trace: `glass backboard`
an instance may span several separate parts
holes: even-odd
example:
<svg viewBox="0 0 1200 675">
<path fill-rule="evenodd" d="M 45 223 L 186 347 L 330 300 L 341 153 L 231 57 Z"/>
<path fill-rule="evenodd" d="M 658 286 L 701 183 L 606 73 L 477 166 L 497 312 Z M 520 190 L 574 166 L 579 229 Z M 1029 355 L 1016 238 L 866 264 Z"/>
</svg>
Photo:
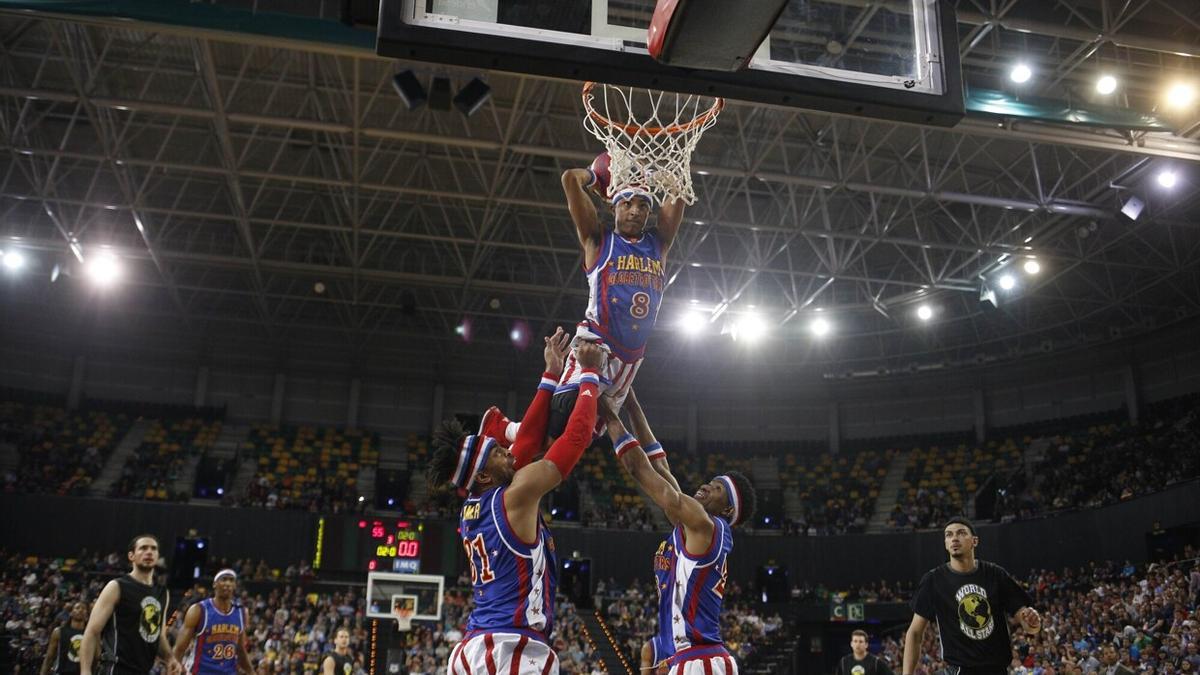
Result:
<svg viewBox="0 0 1200 675">
<path fill-rule="evenodd" d="M 653 60 L 647 51 L 647 31 L 657 0 L 383 0 L 379 25 L 378 53 L 400 58 L 669 90 L 934 124 L 953 125 L 962 114 L 962 94 L 953 8 L 944 0 L 791 0 L 746 70 L 735 72 L 702 71 L 668 67 Z"/>
</svg>

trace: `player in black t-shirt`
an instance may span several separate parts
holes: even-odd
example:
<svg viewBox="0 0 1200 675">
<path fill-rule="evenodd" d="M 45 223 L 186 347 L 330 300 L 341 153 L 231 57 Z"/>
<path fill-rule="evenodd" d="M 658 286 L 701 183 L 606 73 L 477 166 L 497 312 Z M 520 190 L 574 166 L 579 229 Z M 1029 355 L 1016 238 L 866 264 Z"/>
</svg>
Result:
<svg viewBox="0 0 1200 675">
<path fill-rule="evenodd" d="M 166 636 L 165 623 L 170 595 L 164 586 L 154 584 L 154 574 L 159 557 L 159 543 L 153 535 L 143 534 L 132 538 L 129 547 L 128 558 L 132 565 L 131 572 L 107 583 L 94 604 L 85 629 L 80 654 L 80 675 L 147 675 L 155 665 L 156 657 L 165 661 L 169 675 L 179 675 L 182 670 L 180 662 L 173 656 Z M 98 646 L 102 648 L 98 666 L 95 657 Z"/>
<path fill-rule="evenodd" d="M 77 675 L 80 671 L 80 651 L 84 631 L 88 617 L 88 603 L 81 601 L 72 604 L 68 622 L 54 629 L 50 636 L 46 654 L 39 675 Z"/>
<path fill-rule="evenodd" d="M 895 675 L 884 660 L 868 653 L 869 636 L 864 630 L 855 630 L 851 635 L 851 645 L 852 653 L 843 657 L 840 661 L 835 675 Z"/>
<path fill-rule="evenodd" d="M 979 541 L 971 522 L 962 516 L 949 519 L 944 529 L 944 545 L 950 556 L 949 562 L 925 573 L 912 600 L 914 616 L 906 635 L 903 657 L 903 675 L 913 675 L 919 662 L 924 634 L 929 621 L 936 620 L 938 624 L 943 658 L 951 667 L 951 675 L 1006 675 L 1012 652 L 1007 615 L 1015 615 L 1026 634 L 1036 634 L 1041 629 L 1041 617 L 1032 606 L 1032 597 L 1005 569 L 992 563 L 976 560 L 974 553 Z"/>
<path fill-rule="evenodd" d="M 334 643 L 335 649 L 324 658 L 321 671 L 323 675 L 351 675 L 354 671 L 354 658 L 349 648 L 350 632 L 348 628 L 343 627 L 336 630 Z"/>
</svg>

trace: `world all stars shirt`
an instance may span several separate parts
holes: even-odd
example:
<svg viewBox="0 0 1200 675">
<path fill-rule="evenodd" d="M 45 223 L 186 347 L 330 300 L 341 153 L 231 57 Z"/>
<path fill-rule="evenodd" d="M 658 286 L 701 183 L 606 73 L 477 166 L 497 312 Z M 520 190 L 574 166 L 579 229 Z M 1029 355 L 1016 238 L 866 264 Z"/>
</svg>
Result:
<svg viewBox="0 0 1200 675">
<path fill-rule="evenodd" d="M 1011 640 L 1007 617 L 1022 607 L 1033 605 L 1032 597 L 1004 568 L 986 561 L 977 560 L 975 569 L 968 573 L 956 572 L 946 563 L 926 573 L 921 580 L 911 604 L 914 613 L 930 621 L 937 621 L 941 638 L 942 658 L 951 665 L 967 668 L 1007 667 L 1011 660 Z"/>
</svg>

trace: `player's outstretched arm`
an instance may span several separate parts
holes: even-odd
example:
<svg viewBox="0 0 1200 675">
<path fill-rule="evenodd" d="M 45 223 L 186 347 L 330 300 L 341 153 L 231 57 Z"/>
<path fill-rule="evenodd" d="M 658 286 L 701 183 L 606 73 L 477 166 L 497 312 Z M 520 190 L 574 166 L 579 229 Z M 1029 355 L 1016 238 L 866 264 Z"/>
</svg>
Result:
<svg viewBox="0 0 1200 675">
<path fill-rule="evenodd" d="M 924 635 L 928 622 L 925 617 L 914 613 L 912 621 L 906 633 L 902 661 L 902 675 L 913 675 L 919 662 Z"/>
<path fill-rule="evenodd" d="M 624 408 L 629 416 L 634 435 L 646 453 L 652 466 L 659 475 L 672 484 L 676 490 L 681 490 L 678 482 L 671 472 L 665 452 L 661 451 L 661 447 L 653 433 L 643 410 L 639 403 L 634 390 L 630 389 L 626 398 Z M 660 452 L 654 452 L 656 447 Z"/>
<path fill-rule="evenodd" d="M 700 536 L 711 536 L 713 526 L 711 518 L 699 502 L 681 491 L 661 476 L 651 465 L 639 442 L 621 442 L 629 433 L 616 415 L 609 415 L 607 423 L 608 432 L 619 454 L 620 462 L 642 489 L 662 510 L 673 525 L 683 525 L 688 535 L 694 533 Z"/>
<path fill-rule="evenodd" d="M 576 228 L 578 238 L 584 253 L 585 266 L 590 268 L 594 265 L 599 254 L 601 236 L 602 232 L 597 211 L 594 203 L 587 191 L 588 186 L 596 181 L 596 175 L 589 169 L 568 169 L 562 175 L 561 180 L 568 206 L 569 211 Z"/>
<path fill-rule="evenodd" d="M 177 637 L 173 652 L 174 658 L 178 660 L 182 661 L 193 640 L 202 615 L 202 609 L 199 603 L 195 603 L 190 606 L 185 614 L 184 622 Z"/>
<path fill-rule="evenodd" d="M 49 675 L 56 659 L 57 659 L 61 632 L 61 628 L 55 628 L 52 632 L 49 639 L 45 656 L 43 662 L 39 671 L 39 675 Z"/>
<path fill-rule="evenodd" d="M 668 252 L 673 244 L 682 222 L 686 204 L 682 199 L 665 202 L 658 212 L 657 227 L 663 261 L 665 263 Z"/>
<path fill-rule="evenodd" d="M 568 477 L 592 439 L 591 434 L 596 422 L 599 378 L 597 372 L 606 355 L 598 345 L 583 342 L 576 348 L 576 361 L 583 371 L 579 393 L 573 410 L 562 435 L 557 438 L 541 460 L 533 462 L 516 472 L 511 484 L 504 494 L 504 505 L 515 534 L 524 541 L 533 541 L 537 533 L 537 515 L 541 497 L 556 487 Z"/>
<path fill-rule="evenodd" d="M 322 669 L 322 675 L 335 675 L 335 662 L 333 657 L 330 655 L 323 660 Z"/>
<path fill-rule="evenodd" d="M 101 631 L 111 617 L 116 605 L 120 598 L 120 587 L 117 581 L 113 580 L 105 585 L 93 606 L 84 632 L 80 650 L 80 665 L 81 675 L 92 675 L 95 660 L 99 650 Z"/>
</svg>

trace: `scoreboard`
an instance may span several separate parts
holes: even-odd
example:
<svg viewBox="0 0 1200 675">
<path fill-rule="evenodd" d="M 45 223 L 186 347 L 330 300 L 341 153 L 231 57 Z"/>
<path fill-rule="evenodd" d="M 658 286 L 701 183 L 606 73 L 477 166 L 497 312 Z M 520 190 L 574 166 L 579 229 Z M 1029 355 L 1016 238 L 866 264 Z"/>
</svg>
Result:
<svg viewBox="0 0 1200 675">
<path fill-rule="evenodd" d="M 405 520 L 393 520 L 376 518 L 359 520 L 358 525 L 360 532 L 359 558 L 362 564 L 360 568 L 368 571 L 391 572 L 416 574 L 420 573 L 424 524 Z"/>
</svg>

